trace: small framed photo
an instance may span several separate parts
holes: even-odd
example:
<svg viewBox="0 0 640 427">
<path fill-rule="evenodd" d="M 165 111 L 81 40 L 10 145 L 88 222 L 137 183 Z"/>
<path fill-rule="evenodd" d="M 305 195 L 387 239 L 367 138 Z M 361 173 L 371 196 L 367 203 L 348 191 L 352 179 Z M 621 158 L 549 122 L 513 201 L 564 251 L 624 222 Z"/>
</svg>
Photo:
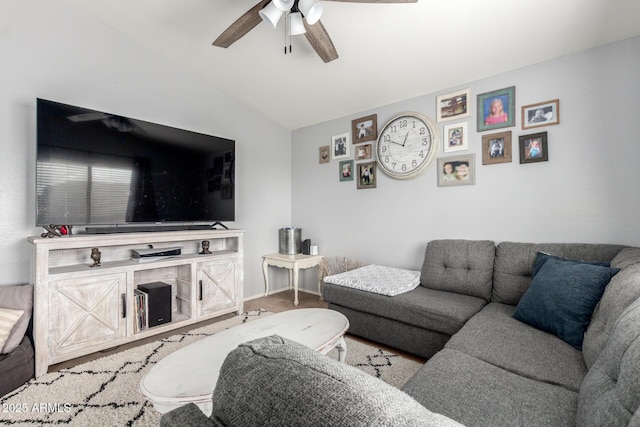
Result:
<svg viewBox="0 0 640 427">
<path fill-rule="evenodd" d="M 353 120 L 352 121 L 352 126 L 353 144 L 357 144 L 368 141 L 377 139 L 377 114 L 372 115 Z"/>
<path fill-rule="evenodd" d="M 230 185 L 226 185 L 222 187 L 221 192 L 221 198 L 224 199 L 232 199 L 233 197 L 233 187 Z"/>
<path fill-rule="evenodd" d="M 331 145 L 331 156 L 332 160 L 348 158 L 350 157 L 349 138 L 349 132 L 338 135 L 332 136 Z"/>
<path fill-rule="evenodd" d="M 438 186 L 475 185 L 475 154 L 467 154 L 465 155 L 451 156 L 439 158 L 438 161 Z"/>
<path fill-rule="evenodd" d="M 354 180 L 353 174 L 354 164 L 354 160 L 343 160 L 345 161 L 340 161 L 339 166 L 340 181 L 350 181 Z"/>
<path fill-rule="evenodd" d="M 548 144 L 547 131 L 539 133 L 519 136 L 520 164 L 548 161 Z"/>
<path fill-rule="evenodd" d="M 331 153 L 331 149 L 329 145 L 325 146 L 323 146 L 319 147 L 319 162 L 320 164 L 325 163 L 329 163 L 329 162 L 331 158 L 330 153 Z"/>
<path fill-rule="evenodd" d="M 470 89 L 465 89 L 454 92 L 438 96 L 436 97 L 437 122 L 453 120 L 470 116 Z"/>
<path fill-rule="evenodd" d="M 505 131 L 505 132 L 490 134 L 482 136 L 482 164 L 486 165 L 512 162 L 512 138 L 511 131 Z"/>
<path fill-rule="evenodd" d="M 362 160 L 371 159 L 372 157 L 372 144 L 364 144 L 357 147 L 355 147 L 355 156 L 356 160 Z"/>
<path fill-rule="evenodd" d="M 468 129 L 467 122 L 463 122 L 444 126 L 444 136 L 443 140 L 444 152 L 453 152 L 468 149 Z"/>
<path fill-rule="evenodd" d="M 221 175 L 223 172 L 224 158 L 223 156 L 219 156 L 214 158 L 213 167 L 213 175 Z"/>
<path fill-rule="evenodd" d="M 527 129 L 558 124 L 560 123 L 559 112 L 559 99 L 524 106 L 521 108 L 522 116 L 522 129 Z"/>
<path fill-rule="evenodd" d="M 505 88 L 485 93 L 478 95 L 477 106 L 477 131 L 484 131 L 513 126 L 515 125 L 515 86 Z"/>
<path fill-rule="evenodd" d="M 377 177 L 376 162 L 367 162 L 365 163 L 359 163 L 356 165 L 357 169 L 357 189 L 377 188 Z"/>
</svg>

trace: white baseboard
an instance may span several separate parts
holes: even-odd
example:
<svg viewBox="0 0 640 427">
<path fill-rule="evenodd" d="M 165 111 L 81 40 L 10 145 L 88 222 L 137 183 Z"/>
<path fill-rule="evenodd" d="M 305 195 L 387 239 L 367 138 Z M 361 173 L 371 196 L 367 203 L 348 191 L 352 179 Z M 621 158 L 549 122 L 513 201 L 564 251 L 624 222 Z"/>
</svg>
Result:
<svg viewBox="0 0 640 427">
<path fill-rule="evenodd" d="M 256 295 L 247 297 L 242 300 L 245 302 L 264 297 L 264 293 L 261 293 Z M 317 296 L 320 296 L 320 292 L 314 291 L 299 288 L 298 291 L 300 293 L 302 292 Z M 288 288 L 283 288 L 281 289 L 273 290 L 268 293 L 268 295 L 271 295 L 291 290 Z"/>
</svg>

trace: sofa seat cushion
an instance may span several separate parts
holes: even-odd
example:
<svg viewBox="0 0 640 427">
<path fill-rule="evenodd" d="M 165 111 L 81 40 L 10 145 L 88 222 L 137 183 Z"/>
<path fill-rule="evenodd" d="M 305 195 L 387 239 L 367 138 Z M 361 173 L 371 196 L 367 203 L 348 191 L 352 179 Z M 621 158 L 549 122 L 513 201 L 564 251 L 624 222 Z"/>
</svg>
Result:
<svg viewBox="0 0 640 427">
<path fill-rule="evenodd" d="M 586 376 L 580 389 L 579 396 L 577 418 L 577 425 L 589 427 L 604 426 L 640 426 L 640 299 L 638 299 L 625 309 L 616 322 L 606 346 Z"/>
<path fill-rule="evenodd" d="M 355 310 L 395 320 L 415 326 L 451 335 L 455 333 L 476 313 L 487 303 L 483 299 L 477 297 L 430 289 L 420 286 L 409 292 L 391 297 L 331 284 L 324 284 L 323 289 L 323 297 L 325 301 Z"/>
<path fill-rule="evenodd" d="M 540 382 L 561 386 L 570 390 L 577 392 L 586 373 L 586 369 L 581 352 L 554 335 L 532 327 L 517 320 L 512 317 L 515 307 L 498 303 L 490 303 L 474 316 L 469 321 L 460 331 L 449 340 L 445 347 L 459 351 L 506 370 Z"/>
<path fill-rule="evenodd" d="M 564 258 L 591 261 L 610 261 L 626 246 L 606 244 L 553 243 L 543 244 L 508 242 L 502 242 L 496 246 L 496 255 L 493 274 L 492 302 L 498 302 L 516 306 L 530 285 L 535 259 L 538 252 L 543 252 Z"/>
<path fill-rule="evenodd" d="M 275 335 L 258 339 L 242 344 L 228 355 L 221 368 L 220 375 L 213 393 L 213 416 L 227 426 L 364 426 L 460 426 L 456 422 L 428 410 L 402 391 L 358 369 L 322 355 L 303 345 Z"/>
<path fill-rule="evenodd" d="M 34 356 L 34 349 L 31 341 L 28 336 L 24 336 L 21 342 L 9 354 L 0 354 L 0 396 L 7 394 L 25 383 L 30 379 L 34 377 L 35 369 Z"/>
<path fill-rule="evenodd" d="M 479 427 L 518 426 L 554 427 L 574 425 L 577 406 L 577 393 L 555 385 L 536 381 L 518 375 L 459 351 L 446 348 L 432 358 L 404 385 L 403 390 L 429 409 L 454 419 L 466 425 Z"/>
<path fill-rule="evenodd" d="M 495 245 L 493 241 L 470 240 L 434 240 L 427 244 L 424 260 L 421 272 L 421 285 L 431 289 L 458 293 L 483 298 L 488 302 L 491 297 L 493 267 L 495 256 Z"/>
</svg>

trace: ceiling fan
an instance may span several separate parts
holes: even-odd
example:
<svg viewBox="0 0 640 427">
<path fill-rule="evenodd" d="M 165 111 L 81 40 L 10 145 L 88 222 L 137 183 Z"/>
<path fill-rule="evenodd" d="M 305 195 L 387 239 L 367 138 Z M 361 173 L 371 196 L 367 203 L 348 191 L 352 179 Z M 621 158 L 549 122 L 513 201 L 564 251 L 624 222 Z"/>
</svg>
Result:
<svg viewBox="0 0 640 427">
<path fill-rule="evenodd" d="M 67 119 L 75 123 L 82 122 L 87 122 L 100 121 L 107 127 L 122 133 L 132 132 L 136 129 L 139 133 L 146 134 L 144 130 L 130 119 L 120 116 L 113 115 L 101 112 L 90 112 L 88 113 L 78 114 L 66 117 Z"/>
<path fill-rule="evenodd" d="M 322 5 L 312 0 L 262 0 L 231 24 L 213 43 L 214 46 L 226 48 L 244 36 L 264 19 L 275 28 L 282 13 L 291 15 L 291 28 L 297 27 L 297 30 L 291 30 L 290 34 L 295 35 L 304 33 L 307 40 L 315 51 L 325 63 L 332 61 L 339 57 L 334 45 L 325 28 L 319 19 L 322 12 Z M 414 3 L 419 0 L 328 0 L 332 1 L 358 3 Z"/>
</svg>

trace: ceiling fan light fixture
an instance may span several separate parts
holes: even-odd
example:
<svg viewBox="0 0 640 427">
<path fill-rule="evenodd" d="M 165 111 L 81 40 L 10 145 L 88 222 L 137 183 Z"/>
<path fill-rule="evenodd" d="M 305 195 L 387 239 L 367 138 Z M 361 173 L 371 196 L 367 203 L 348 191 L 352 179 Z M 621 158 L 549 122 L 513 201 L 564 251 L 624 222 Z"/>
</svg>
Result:
<svg viewBox="0 0 640 427">
<path fill-rule="evenodd" d="M 313 0 L 299 0 L 298 6 L 300 10 L 303 14 L 309 25 L 312 25 L 319 21 L 323 12 L 323 5 Z"/>
<path fill-rule="evenodd" d="M 304 34 L 306 31 L 304 27 L 302 15 L 300 12 L 294 12 L 289 14 L 290 20 L 290 25 L 289 34 L 293 36 L 293 35 L 297 35 Z"/>
<path fill-rule="evenodd" d="M 273 1 L 259 11 L 259 14 L 263 21 L 268 23 L 275 29 L 279 20 L 283 13 L 283 11 L 278 8 Z"/>
<path fill-rule="evenodd" d="M 279 10 L 283 12 L 287 12 L 291 9 L 294 4 L 294 0 L 272 0 L 272 2 L 270 2 L 276 6 Z"/>
</svg>

